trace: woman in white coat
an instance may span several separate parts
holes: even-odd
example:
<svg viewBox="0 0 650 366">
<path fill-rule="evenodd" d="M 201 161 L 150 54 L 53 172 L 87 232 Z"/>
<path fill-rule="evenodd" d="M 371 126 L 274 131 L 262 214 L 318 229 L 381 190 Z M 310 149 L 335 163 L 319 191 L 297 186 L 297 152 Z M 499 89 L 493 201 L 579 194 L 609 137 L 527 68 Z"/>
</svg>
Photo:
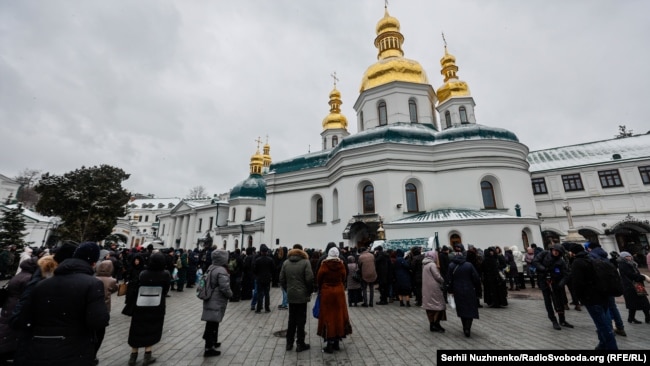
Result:
<svg viewBox="0 0 650 366">
<path fill-rule="evenodd" d="M 211 255 L 212 263 L 209 267 L 206 272 L 210 274 L 206 284 L 210 293 L 210 297 L 203 301 L 203 310 L 201 320 L 206 322 L 203 338 L 205 341 L 205 346 L 204 357 L 218 356 L 222 353 L 216 349 L 220 347 L 218 337 L 219 323 L 223 320 L 228 302 L 233 295 L 230 285 L 230 276 L 226 268 L 228 261 L 229 255 L 226 250 L 214 250 Z"/>
<path fill-rule="evenodd" d="M 423 261 L 422 280 L 422 306 L 426 311 L 427 316 L 430 326 L 430 331 L 435 332 L 444 332 L 445 330 L 440 324 L 441 321 L 446 321 L 446 305 L 442 289 L 444 280 L 440 273 L 438 255 L 437 251 L 430 251 L 425 253 Z"/>
</svg>

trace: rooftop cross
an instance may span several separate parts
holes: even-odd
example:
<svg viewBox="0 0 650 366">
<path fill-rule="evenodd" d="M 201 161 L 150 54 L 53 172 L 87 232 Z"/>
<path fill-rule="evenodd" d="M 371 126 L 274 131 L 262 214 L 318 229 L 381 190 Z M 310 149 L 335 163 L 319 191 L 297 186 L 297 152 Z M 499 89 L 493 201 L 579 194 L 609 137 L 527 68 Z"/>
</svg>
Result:
<svg viewBox="0 0 650 366">
<path fill-rule="evenodd" d="M 334 88 L 336 88 L 336 85 L 339 80 L 336 75 L 336 71 L 334 71 L 333 74 L 329 75 L 333 78 L 334 84 Z"/>
<path fill-rule="evenodd" d="M 255 140 L 253 141 L 257 142 L 257 150 L 259 150 L 259 147 L 261 143 L 262 142 L 261 137 L 259 137 Z"/>
<path fill-rule="evenodd" d="M 442 34 L 442 37 L 445 49 L 447 47 L 447 43 L 445 37 L 444 32 L 440 33 Z"/>
</svg>

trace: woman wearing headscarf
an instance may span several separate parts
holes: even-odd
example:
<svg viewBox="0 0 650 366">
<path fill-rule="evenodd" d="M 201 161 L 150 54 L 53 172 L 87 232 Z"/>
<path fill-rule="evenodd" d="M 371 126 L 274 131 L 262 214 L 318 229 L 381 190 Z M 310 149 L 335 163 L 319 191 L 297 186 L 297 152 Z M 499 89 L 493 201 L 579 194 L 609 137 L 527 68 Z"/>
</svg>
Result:
<svg viewBox="0 0 650 366">
<path fill-rule="evenodd" d="M 466 256 L 459 254 L 453 257 L 449 266 L 447 283 L 448 293 L 453 294 L 455 300 L 457 316 L 461 318 L 463 328 L 463 332 L 466 337 L 470 337 L 473 319 L 479 319 L 478 305 L 477 303 L 476 288 L 480 286 L 480 279 L 478 273 L 472 264 L 466 261 Z"/>
<path fill-rule="evenodd" d="M 484 300 L 488 307 L 495 308 L 499 308 L 507 305 L 507 294 L 505 281 L 500 274 L 502 267 L 495 247 L 488 247 L 484 253 L 484 258 L 482 266 L 482 271 L 484 291 Z"/>
<path fill-rule="evenodd" d="M 446 321 L 446 305 L 442 287 L 444 280 L 440 272 L 439 267 L 438 253 L 435 251 L 429 251 L 424 254 L 422 274 L 422 308 L 426 310 L 426 314 L 430 325 L 430 331 L 435 332 L 444 332 L 445 330 L 440 324 L 441 321 Z"/>
<path fill-rule="evenodd" d="M 145 266 L 144 260 L 140 254 L 136 254 L 131 257 L 129 269 L 126 274 L 125 279 L 128 285 L 127 288 L 127 292 L 125 298 L 125 305 L 122 311 L 123 315 L 132 316 L 137 298 L 140 279 L 140 273 L 144 270 Z"/>
<path fill-rule="evenodd" d="M 623 287 L 623 294 L 626 306 L 629 312 L 628 318 L 628 322 L 634 324 L 639 324 L 642 322 L 635 318 L 636 312 L 637 310 L 641 310 L 645 316 L 645 323 L 650 323 L 650 303 L 647 296 L 639 296 L 634 287 L 634 282 L 639 282 L 643 283 L 646 278 L 638 271 L 638 264 L 634 261 L 632 255 L 628 252 L 624 251 L 620 253 L 620 257 L 618 267 L 621 276 L 621 280 Z"/>
<path fill-rule="evenodd" d="M 356 307 L 358 303 L 363 301 L 360 278 L 355 279 L 355 275 L 359 267 L 355 260 L 354 256 L 350 255 L 347 259 L 348 261 L 347 265 L 348 269 L 347 281 L 348 299 L 348 306 L 354 306 Z"/>
<path fill-rule="evenodd" d="M 220 347 L 218 340 L 219 323 L 223 320 L 229 299 L 233 296 L 233 294 L 230 283 L 230 275 L 226 267 L 228 263 L 229 255 L 226 250 L 214 250 L 211 255 L 212 263 L 207 270 L 210 274 L 208 282 L 211 288 L 211 294 L 209 298 L 203 301 L 203 310 L 201 320 L 206 322 L 203 338 L 205 341 L 205 346 L 204 357 L 218 356 L 222 353 L 216 349 Z"/>
<path fill-rule="evenodd" d="M 134 307 L 129 330 L 128 339 L 128 343 L 131 348 L 131 353 L 128 365 L 133 366 L 137 363 L 138 349 L 144 347 L 145 349 L 144 359 L 142 365 L 147 366 L 152 363 L 154 363 L 156 359 L 152 357 L 152 346 L 161 341 L 166 310 L 166 296 L 170 288 L 171 276 L 169 272 L 165 269 L 166 263 L 165 256 L 158 252 L 151 255 L 147 269 L 143 270 L 139 276 L 139 285 L 136 294 L 140 287 L 154 288 L 158 290 L 158 299 L 157 303 L 140 305 L 136 302 Z"/>
<path fill-rule="evenodd" d="M 346 271 L 345 266 L 339 258 L 339 253 L 338 248 L 334 247 L 329 249 L 327 257 L 322 261 L 317 276 L 317 283 L 320 293 L 320 311 L 318 322 L 317 334 L 325 340 L 327 344 L 323 351 L 326 353 L 332 353 L 339 349 L 339 340 L 352 333 L 351 325 L 346 304 L 344 282 L 346 279 Z"/>
</svg>

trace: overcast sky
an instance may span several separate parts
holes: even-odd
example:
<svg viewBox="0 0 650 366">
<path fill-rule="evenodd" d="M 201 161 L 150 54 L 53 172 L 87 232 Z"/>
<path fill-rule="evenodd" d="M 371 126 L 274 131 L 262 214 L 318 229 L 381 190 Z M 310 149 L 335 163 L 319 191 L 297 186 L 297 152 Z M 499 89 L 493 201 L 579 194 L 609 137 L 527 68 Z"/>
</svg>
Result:
<svg viewBox="0 0 650 366">
<path fill-rule="evenodd" d="M 59 175 L 84 166 L 107 164 L 124 169 L 131 176 L 124 186 L 133 192 L 154 194 L 158 197 L 185 197 L 191 188 L 202 184 L 209 194 L 226 192 L 248 176 L 250 156 L 255 153 L 257 136 L 270 140 L 272 160 L 279 161 L 320 149 L 323 118 L 329 113 L 328 95 L 333 86 L 331 75 L 336 70 L 350 132 L 357 133 L 354 106 L 365 69 L 376 61 L 375 26 L 384 13 L 383 0 L 258 0 L 220 1 L 212 0 L 64 1 L 0 0 L 0 174 L 13 177 L 27 168 Z M 456 55 L 460 78 L 468 83 L 476 104 L 477 123 L 511 130 L 532 150 L 613 138 L 621 124 L 639 134 L 650 131 L 650 2 L 645 0 L 607 1 L 596 0 L 546 1 L 495 0 L 391 0 L 387 10 L 400 21 L 405 57 L 420 62 L 435 90 L 442 84 L 439 61 L 444 52 L 441 31 L 445 33 L 450 53 Z"/>
</svg>

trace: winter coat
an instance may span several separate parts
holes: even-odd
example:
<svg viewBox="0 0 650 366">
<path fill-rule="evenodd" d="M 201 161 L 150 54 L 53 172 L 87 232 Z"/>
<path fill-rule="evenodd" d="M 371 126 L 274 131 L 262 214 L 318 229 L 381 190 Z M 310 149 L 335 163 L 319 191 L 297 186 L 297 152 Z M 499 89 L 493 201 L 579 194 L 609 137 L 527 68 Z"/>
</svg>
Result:
<svg viewBox="0 0 650 366">
<path fill-rule="evenodd" d="M 111 311 L 111 295 L 118 290 L 117 280 L 110 275 L 113 273 L 113 264 L 111 260 L 105 260 L 96 265 L 96 276 L 104 285 L 104 291 L 105 303 L 109 312 Z"/>
<path fill-rule="evenodd" d="M 509 249 L 511 249 L 515 266 L 516 266 L 517 272 L 518 273 L 522 273 L 524 269 L 523 266 L 524 265 L 523 256 L 522 252 L 515 246 L 513 246 Z"/>
<path fill-rule="evenodd" d="M 638 296 L 634 288 L 634 282 L 640 282 L 644 283 L 644 276 L 639 273 L 636 263 L 627 261 L 626 259 L 620 258 L 618 262 L 618 267 L 623 287 L 623 294 L 625 301 L 626 308 L 630 310 L 642 310 L 646 311 L 650 310 L 650 303 L 647 296 Z"/>
<path fill-rule="evenodd" d="M 81 259 L 70 258 L 65 260 L 55 269 L 53 277 L 43 280 L 36 284 L 31 293 L 30 302 L 24 310 L 30 320 L 31 334 L 27 347 L 28 351 L 20 365 L 92 365 L 95 355 L 95 332 L 106 327 L 109 321 L 109 314 L 104 301 L 104 284 L 94 276 L 94 271 L 89 263 Z"/>
<path fill-rule="evenodd" d="M 317 334 L 325 339 L 332 339 L 345 338 L 346 335 L 352 334 L 352 329 L 348 313 L 344 285 L 343 285 L 346 278 L 346 271 L 343 263 L 337 258 L 322 260 L 317 277 L 317 284 L 320 291 L 320 314 L 318 321 Z"/>
<path fill-rule="evenodd" d="M 377 275 L 377 279 L 378 283 L 383 285 L 385 284 L 389 284 L 392 279 L 392 264 L 389 255 L 383 251 L 379 251 L 376 257 L 375 262 L 375 266 Z"/>
<path fill-rule="evenodd" d="M 357 263 L 353 262 L 348 262 L 347 266 L 348 270 L 347 281 L 347 289 L 350 290 L 356 290 L 361 289 L 361 282 L 359 281 L 354 280 L 354 275 L 357 271 L 359 267 Z"/>
<path fill-rule="evenodd" d="M 557 257 L 553 256 L 551 250 L 543 251 L 536 255 L 533 264 L 536 268 L 539 289 L 543 290 L 548 289 L 547 276 L 552 282 L 554 289 L 562 288 L 567 280 L 569 274 L 567 265 L 563 258 L 564 248 L 559 244 L 557 244 L 552 247 L 560 252 Z"/>
<path fill-rule="evenodd" d="M 472 264 L 466 261 L 465 256 L 457 255 L 452 258 L 449 268 L 447 283 L 451 282 L 451 286 L 449 286 L 448 292 L 453 294 L 455 299 L 457 316 L 463 318 L 472 318 L 479 319 L 478 304 L 478 299 L 476 295 L 476 287 L 480 286 L 480 279 L 476 270 Z"/>
<path fill-rule="evenodd" d="M 399 248 L 396 252 L 396 261 L 394 267 L 394 272 L 395 284 L 394 289 L 396 294 L 406 296 L 410 295 L 412 291 L 412 272 L 411 267 L 403 256 L 403 253 Z"/>
<path fill-rule="evenodd" d="M 209 285 L 213 289 L 209 299 L 203 301 L 203 309 L 201 317 L 201 321 L 218 322 L 222 321 L 227 307 L 228 301 L 233 295 L 230 284 L 230 276 L 226 268 L 229 256 L 227 250 L 214 250 L 211 254 L 211 259 L 212 263 L 207 269 L 210 273 Z"/>
<path fill-rule="evenodd" d="M 434 259 L 430 257 L 425 257 L 422 262 L 423 263 L 422 278 L 422 308 L 426 310 L 439 311 L 446 310 L 446 305 L 444 296 L 441 288 L 444 282 L 444 278 L 442 276 Z"/>
<path fill-rule="evenodd" d="M 255 274 L 255 278 L 258 284 L 266 285 L 271 283 L 275 267 L 273 259 L 266 254 L 261 254 L 255 259 L 253 269 L 253 273 Z"/>
<path fill-rule="evenodd" d="M 140 275 L 145 267 L 144 259 L 140 254 L 136 254 L 130 258 L 130 263 L 128 272 L 126 273 L 125 280 L 128 284 L 125 299 L 125 305 L 121 313 L 130 317 L 133 313 L 137 298 L 140 281 Z M 139 262 L 136 266 L 136 259 Z"/>
<path fill-rule="evenodd" d="M 0 354 L 15 351 L 17 347 L 19 332 L 11 328 L 9 324 L 12 313 L 31 278 L 33 273 L 37 270 L 37 262 L 35 258 L 20 263 L 21 272 L 12 278 L 8 283 L 7 287 L 9 296 L 0 313 Z"/>
<path fill-rule="evenodd" d="M 373 254 L 367 251 L 365 251 L 359 255 L 358 264 L 361 268 L 362 272 L 362 278 L 364 282 L 369 283 L 374 283 L 377 279 L 377 273 L 375 265 L 375 258 Z"/>
<path fill-rule="evenodd" d="M 299 249 L 293 249 L 288 252 L 288 259 L 284 261 L 279 276 L 279 281 L 280 285 L 287 293 L 287 297 L 288 303 L 306 303 L 310 301 L 313 290 L 313 281 L 314 283 L 313 272 L 308 257 L 307 253 Z"/>
<path fill-rule="evenodd" d="M 604 295 L 597 290 L 598 285 L 595 276 L 594 267 L 588 260 L 589 255 L 583 251 L 576 254 L 572 263 L 570 281 L 576 297 L 582 305 L 601 305 L 606 307 L 608 302 L 608 296 Z M 593 258 L 590 260 L 604 260 L 599 258 Z"/>
<path fill-rule="evenodd" d="M 165 256 L 161 253 L 155 253 L 150 256 L 148 267 L 140 273 L 137 292 L 141 286 L 162 287 L 162 296 L 159 306 L 152 306 L 142 307 L 135 304 L 128 335 L 128 343 L 132 348 L 136 348 L 152 346 L 161 340 L 166 310 L 166 296 L 169 290 L 171 279 L 171 275 L 165 268 Z M 129 284 L 129 292 L 131 286 L 132 280 Z"/>
</svg>

